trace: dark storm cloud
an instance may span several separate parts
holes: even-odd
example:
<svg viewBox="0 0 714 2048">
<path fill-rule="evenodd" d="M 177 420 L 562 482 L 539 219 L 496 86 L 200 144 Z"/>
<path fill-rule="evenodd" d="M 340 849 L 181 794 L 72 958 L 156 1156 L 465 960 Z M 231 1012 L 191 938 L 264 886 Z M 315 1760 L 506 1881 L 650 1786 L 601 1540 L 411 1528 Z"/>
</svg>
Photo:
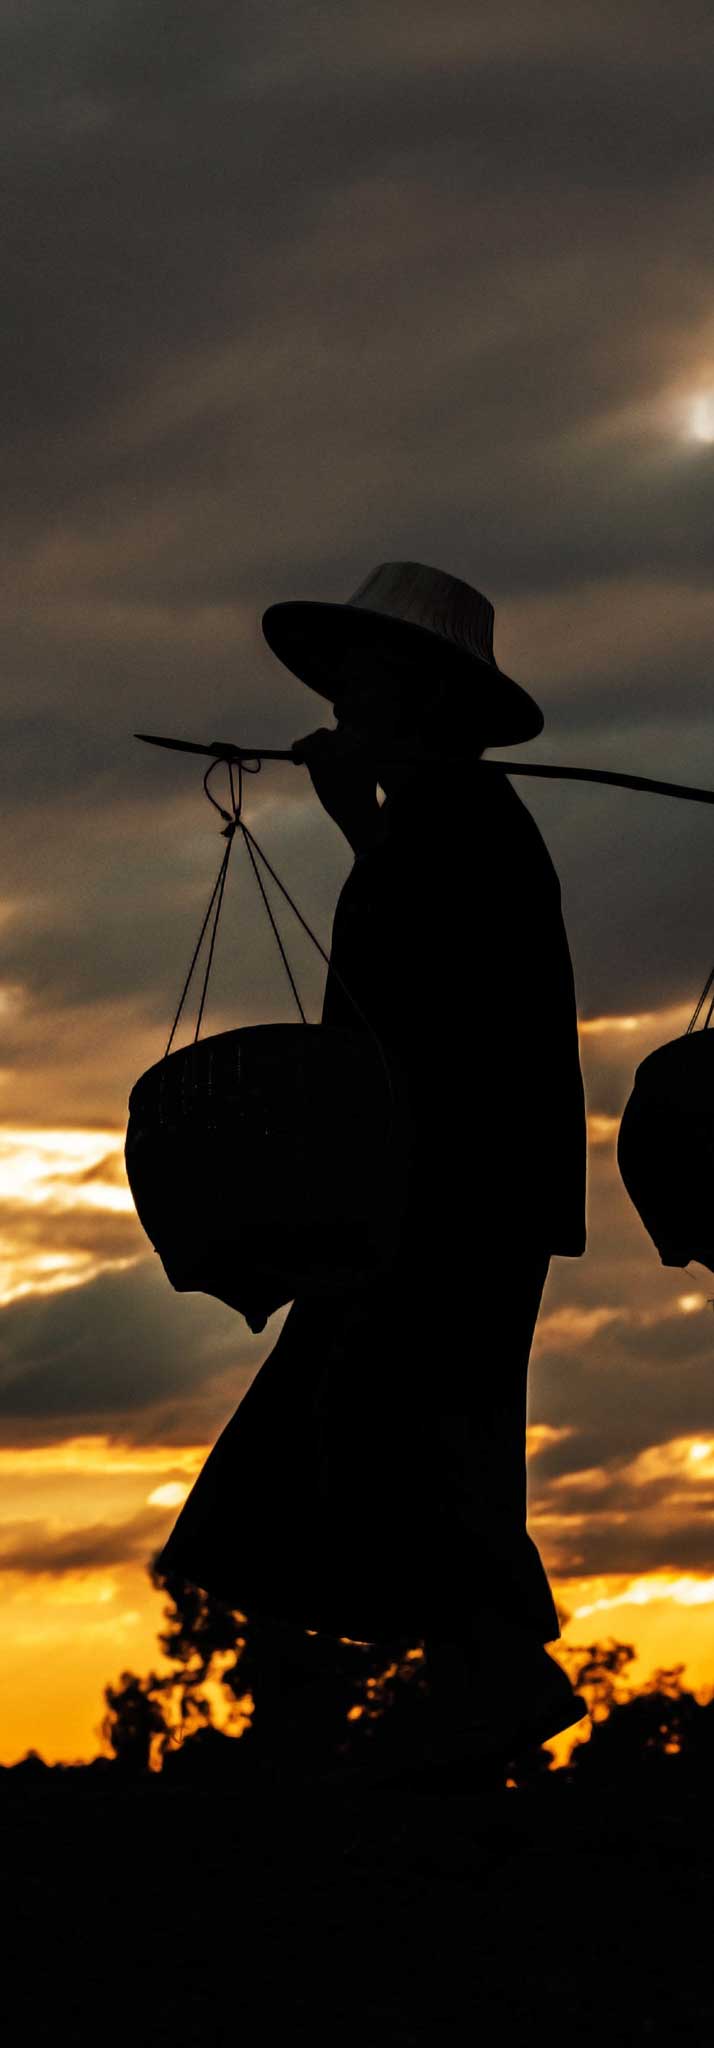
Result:
<svg viewBox="0 0 714 2048">
<path fill-rule="evenodd" d="M 193 1397 L 223 1378 L 236 1385 L 236 1403 L 265 1351 L 265 1337 L 252 1335 L 230 1310 L 200 1295 L 175 1295 L 164 1275 L 147 1262 L 124 1273 L 104 1273 L 85 1286 L 67 1289 L 44 1299 L 21 1300 L 3 1309 L 0 1332 L 0 1427 L 5 1442 L 18 1442 L 15 1425 L 44 1417 L 49 1442 L 64 1434 L 105 1429 L 117 1421 L 129 1440 L 142 1441 L 145 1416 L 164 1410 L 164 1428 L 175 1402 L 185 1412 Z M 281 1315 L 269 1324 L 277 1339 Z"/>
<path fill-rule="evenodd" d="M 552 592 L 553 614 L 517 641 L 518 673 L 543 701 L 548 724 L 533 759 L 572 749 L 603 765 L 620 737 L 633 767 L 652 772 L 675 747 L 679 777 L 697 779 L 711 686 L 709 647 L 691 606 L 709 572 L 712 466 L 708 451 L 678 444 L 659 396 L 703 376 L 710 333 L 707 14 L 695 9 L 683 35 L 661 10 L 563 20 L 561 9 L 451 10 L 389 17 L 304 6 L 269 26 L 256 8 L 211 7 L 194 21 L 169 8 L 108 7 L 62 21 L 35 6 L 11 17 L 12 196 L 7 210 L 5 532 L 5 721 L 0 741 L 8 833 L 6 887 L 18 869 L 28 894 L 7 951 L 7 973 L 54 1001 L 83 985 L 111 997 L 134 974 L 151 1004 L 152 961 L 183 950 L 179 899 L 146 859 L 145 836 L 187 783 L 185 764 L 141 753 L 135 727 L 283 742 L 330 715 L 266 651 L 258 625 L 263 605 L 279 594 L 347 596 L 371 559 L 402 552 L 440 561 L 492 592 L 499 622 L 522 593 Z M 567 879 L 581 1006 L 645 1002 L 661 971 L 677 989 L 704 941 L 692 880 L 706 815 L 677 824 L 655 800 L 549 790 L 525 778 L 515 787 L 552 829 Z M 621 839 L 628 917 L 614 932 L 595 884 L 600 848 Z M 102 843 L 98 821 L 123 793 L 147 808 L 132 846 Z M 641 576 L 644 620 L 657 590 L 673 592 L 633 649 L 622 632 L 626 579 Z M 558 637 L 582 578 L 592 587 L 564 673 Z M 670 935 L 665 962 L 646 947 L 654 919 Z M 296 802 L 298 776 L 274 769 L 286 810 Z M 83 931 L 82 963 L 66 942 L 73 918 Z M 52 859 L 50 804 L 62 806 Z"/>
<path fill-rule="evenodd" d="M 15 1202 L 3 1201 L 0 1213 L 6 1255 L 11 1246 L 11 1259 L 18 1264 L 39 1254 L 66 1254 L 78 1251 L 95 1256 L 98 1265 L 135 1259 L 145 1251 L 146 1239 L 138 1231 L 135 1213 L 124 1214 L 105 1209 L 93 1209 L 88 1216 L 86 1208 L 69 1209 L 49 1203 L 33 1204 L 19 1200 Z M 75 1176 L 62 1174 L 63 1186 L 70 1186 Z M 95 1176 L 76 1176 L 77 1182 Z M 122 1185 L 126 1187 L 126 1178 L 122 1175 Z"/>
<path fill-rule="evenodd" d="M 652 37 L 652 13 L 564 33 L 527 33 L 528 63 L 520 62 L 518 18 L 506 36 L 488 16 L 475 27 L 458 8 L 425 64 L 412 9 L 403 20 L 397 63 L 390 62 L 391 29 L 335 9 L 327 35 L 309 5 L 268 36 L 255 10 L 212 9 L 190 26 L 172 9 L 113 8 L 76 23 L 66 49 L 41 10 L 17 26 L 16 147 L 7 284 L 15 315 L 7 338 L 17 501 L 23 538 L 59 518 L 109 535 L 131 515 L 177 513 L 195 489 L 214 545 L 211 565 L 198 553 L 181 563 L 184 594 L 252 590 L 256 567 L 333 568 L 295 518 L 303 496 L 299 473 L 312 452 L 312 515 L 321 524 L 314 486 L 350 478 L 350 523 L 343 528 L 344 553 L 358 541 L 370 479 L 391 480 L 392 508 L 453 540 L 454 517 L 491 525 L 510 586 L 644 559 L 639 516 L 648 511 L 645 560 L 658 543 L 657 481 L 631 450 L 624 471 L 610 449 L 587 448 L 587 425 L 669 376 L 673 345 L 708 314 L 708 23 L 689 39 Z M 671 478 L 659 478 L 669 514 L 658 538 L 665 557 L 692 563 L 691 475 L 682 507 L 672 503 Z M 151 586 L 177 588 L 176 533 L 149 546 Z M 279 481 L 287 502 L 279 531 L 264 525 Z M 443 478 L 434 507 L 434 453 Z M 541 496 L 536 523 L 529 485 Z M 236 559 L 236 538 L 252 542 Z"/>
<path fill-rule="evenodd" d="M 137 995 L 157 1022 L 157 1059 L 163 1051 L 225 851 L 220 818 L 205 802 L 198 773 L 192 796 L 179 804 L 162 801 L 160 792 L 171 756 L 155 751 L 157 800 L 124 816 L 118 803 L 101 812 L 80 815 L 72 835 L 61 806 L 44 814 L 42 867 L 29 877 L 20 844 L 6 870 L 7 909 L 2 945 L 2 981 L 24 986 L 49 1019 L 57 1003 L 86 1005 Z M 327 969 L 318 947 L 329 953 L 333 903 L 353 857 L 335 826 L 292 797 L 287 803 L 277 770 L 267 804 L 249 794 L 244 815 L 263 853 L 315 934 L 315 945 L 258 854 L 256 860 L 290 959 L 294 959 L 313 1005 Z M 239 836 L 232 852 L 210 986 L 217 999 L 239 1002 L 247 1017 L 271 998 L 290 1016 L 297 1012 L 245 846 Z M 188 1016 L 195 1020 L 210 936 L 210 926 L 187 994 Z M 27 1022 L 20 1011 L 14 1029 L 11 1015 L 4 1024 L 5 1055 L 19 1053 Z M 210 786 L 223 804 L 229 801 L 227 778 L 222 770 Z"/>
<path fill-rule="evenodd" d="M 278 14 L 250 5 L 43 7 L 6 8 L 3 392 L 1 831 L 2 1116 L 122 1125 L 130 1081 L 162 1052 L 224 844 L 200 789 L 201 764 L 139 746 L 135 729 L 280 746 L 332 716 L 266 649 L 259 615 L 277 597 L 347 598 L 372 563 L 398 556 L 434 562 L 484 589 L 496 605 L 495 656 L 544 706 L 546 730 L 523 755 L 710 784 L 712 446 L 686 441 L 686 404 L 714 387 L 711 293 L 711 9 L 545 5 L 385 9 L 303 1 Z M 531 1419 L 574 1432 L 533 1464 L 534 1487 L 612 1460 L 607 1509 L 630 1519 L 605 1526 L 589 1496 L 588 1568 L 636 1569 L 659 1560 L 660 1493 L 639 1519 L 624 1465 L 647 1447 L 707 1426 L 710 1322 L 671 1310 L 673 1284 L 645 1243 L 610 1161 L 593 1160 L 588 1257 L 553 1263 L 547 1308 L 656 1303 L 658 1322 L 616 1321 L 534 1360 Z M 106 1426 L 149 1441 L 209 1441 L 276 1338 L 250 1335 L 216 1303 L 174 1295 L 151 1263 L 2 1313 L 0 1408 L 6 1443 Z M 537 819 L 560 874 L 581 1016 L 695 1004 L 714 951 L 707 880 L 713 822 L 706 807 L 513 776 L 513 786 Z M 324 945 L 350 852 L 316 805 L 305 770 L 267 768 L 246 790 L 246 817 Z M 240 847 L 235 850 L 211 990 L 208 1029 L 296 1012 Z M 589 1110 L 619 1116 L 630 1084 L 626 1053 L 601 1042 L 588 1060 Z M 309 1016 L 317 1016 L 324 970 L 279 896 L 271 895 Z M 710 1524 L 667 1538 L 711 1564 Z M 102 1246 L 122 1247 L 122 1225 L 105 1223 Z"/>
<path fill-rule="evenodd" d="M 689 1443 L 712 1441 L 711 1379 L 714 1342 L 713 1277 L 698 1264 L 686 1269 L 663 1268 L 617 1175 L 612 1158 L 592 1147 L 590 1157 L 589 1244 L 584 1261 L 552 1261 L 529 1370 L 529 1422 L 562 1432 L 557 1439 L 542 1444 L 529 1461 L 528 1490 L 533 1533 L 551 1569 L 562 1573 L 639 1572 L 664 1565 L 714 1572 L 714 1520 L 711 1483 L 688 1457 Z M 699 1296 L 699 1306 L 683 1313 L 678 1298 Z M 610 1315 L 587 1325 L 590 1313 Z"/>
<path fill-rule="evenodd" d="M 148 1554 L 152 1540 L 156 1538 L 157 1518 L 155 1510 L 148 1509 L 119 1524 L 108 1526 L 104 1522 L 58 1534 L 41 1521 L 5 1523 L 0 1536 L 0 1572 L 17 1570 L 32 1575 L 50 1573 L 54 1576 L 106 1567 L 144 1559 Z M 153 1547 L 158 1552 L 159 1542 L 154 1540 Z"/>
<path fill-rule="evenodd" d="M 538 1420 L 572 1432 L 562 1441 L 544 1449 L 533 1464 L 532 1483 L 538 1489 L 552 1477 L 586 1472 L 611 1462 L 613 1486 L 618 1487 L 618 1469 L 649 1448 L 681 1437 L 709 1437 L 712 1427 L 711 1375 L 714 1352 L 714 1326 L 710 1313 L 686 1316 L 673 1308 L 671 1316 L 643 1328 L 624 1320 L 599 1330 L 588 1342 L 579 1332 L 570 1351 L 541 1356 L 531 1370 L 532 1398 L 536 1398 Z M 709 1528 L 710 1547 L 714 1558 L 714 1523 Z"/>
<path fill-rule="evenodd" d="M 694 1502 L 689 1520 L 680 1508 L 678 1519 L 659 1510 L 652 1516 L 614 1516 L 611 1522 L 586 1513 L 581 1529 L 569 1527 L 560 1535 L 556 1522 L 548 1530 L 547 1545 L 545 1530 L 534 1524 L 539 1549 L 548 1555 L 548 1570 L 562 1580 L 602 1574 L 638 1575 L 662 1569 L 698 1573 L 711 1577 L 714 1554 L 711 1531 L 711 1515 L 698 1520 Z"/>
</svg>

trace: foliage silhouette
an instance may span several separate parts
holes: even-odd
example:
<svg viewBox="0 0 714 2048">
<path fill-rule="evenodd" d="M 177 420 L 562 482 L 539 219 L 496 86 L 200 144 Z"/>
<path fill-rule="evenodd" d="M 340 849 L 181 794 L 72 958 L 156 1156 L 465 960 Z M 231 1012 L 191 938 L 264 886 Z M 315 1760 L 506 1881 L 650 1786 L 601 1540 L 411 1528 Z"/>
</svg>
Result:
<svg viewBox="0 0 714 2048">
<path fill-rule="evenodd" d="M 672 1783 L 699 1783 L 702 1792 L 714 1769 L 714 1699 L 700 1705 L 693 1693 L 682 1686 L 683 1664 L 667 1669 L 659 1668 L 643 1686 L 624 1700 L 613 1701 L 608 1711 L 593 1719 L 590 1740 L 575 1747 L 570 1765 L 572 1776 L 580 1783 L 621 1782 L 657 1778 Z"/>
<path fill-rule="evenodd" d="M 429 1723 L 429 1683 L 422 1645 L 397 1645 L 386 1658 L 384 1647 L 338 1639 L 243 1616 L 176 1576 L 157 1572 L 153 1560 L 148 1568 L 154 1584 L 168 1594 L 167 1624 L 158 1639 L 171 1670 L 143 1678 L 124 1672 L 119 1687 L 105 1689 L 108 1712 L 102 1730 L 122 1770 L 135 1773 L 160 1768 L 171 1776 L 232 1777 L 266 1765 L 296 1778 L 372 1759 L 388 1765 L 416 1753 Z M 703 1706 L 682 1686 L 683 1665 L 657 1670 L 645 1684 L 635 1689 L 628 1674 L 636 1655 L 634 1645 L 611 1641 L 578 1646 L 559 1644 L 559 1660 L 588 1705 L 590 1727 L 575 1733 L 569 1763 L 555 1775 L 584 1786 L 666 1775 L 668 1783 L 709 1783 L 714 1773 L 714 1697 Z M 501 1782 L 522 1790 L 553 1775 L 554 1753 L 546 1744 L 532 1746 L 499 1767 Z M 215 1726 L 210 1702 L 201 1692 L 218 1665 L 226 1700 L 225 1731 Z"/>
<path fill-rule="evenodd" d="M 287 1768 L 349 1757 L 355 1738 L 355 1725 L 364 1713 L 370 1713 L 385 1664 L 384 1649 L 240 1614 L 173 1574 L 162 1575 L 150 1568 L 154 1583 L 165 1588 L 174 1610 L 159 1638 L 163 1654 L 179 1668 L 173 1676 L 159 1682 L 164 1693 L 178 1692 L 178 1731 L 190 1735 L 201 1711 L 200 1693 L 215 1659 L 231 1654 L 220 1674 L 230 1722 L 250 1716 L 241 1736 L 245 1756 L 257 1760 L 269 1757 Z M 170 1750 L 176 1744 L 171 1730 L 159 1745 L 164 1758 L 171 1763 Z"/>
<path fill-rule="evenodd" d="M 104 1689 L 108 1710 L 102 1725 L 102 1735 L 112 1748 L 117 1767 L 128 1776 L 138 1776 L 150 1768 L 152 1737 L 165 1729 L 164 1713 L 153 1689 L 161 1686 L 152 1673 L 147 1681 L 128 1671 L 123 1671 L 117 1689 L 109 1685 Z"/>
</svg>

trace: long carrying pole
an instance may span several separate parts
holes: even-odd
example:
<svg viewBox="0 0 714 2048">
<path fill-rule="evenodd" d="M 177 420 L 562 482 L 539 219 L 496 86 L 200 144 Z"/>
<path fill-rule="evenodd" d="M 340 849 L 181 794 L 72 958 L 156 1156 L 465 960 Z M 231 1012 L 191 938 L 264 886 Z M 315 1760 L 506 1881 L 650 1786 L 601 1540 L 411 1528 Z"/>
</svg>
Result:
<svg viewBox="0 0 714 2048">
<path fill-rule="evenodd" d="M 476 764 L 479 770 L 500 769 L 510 773 L 597 782 L 714 804 L 714 792 L 702 788 L 609 771 L 508 760 L 479 760 Z M 160 736 L 137 733 L 135 737 L 146 742 L 176 750 L 233 762 L 273 760 L 296 761 L 292 750 L 262 748 L 254 749 L 218 741 L 206 745 Z M 386 763 L 415 766 L 463 764 L 464 754 L 432 753 L 407 754 L 391 752 L 380 743 L 379 758 Z"/>
</svg>

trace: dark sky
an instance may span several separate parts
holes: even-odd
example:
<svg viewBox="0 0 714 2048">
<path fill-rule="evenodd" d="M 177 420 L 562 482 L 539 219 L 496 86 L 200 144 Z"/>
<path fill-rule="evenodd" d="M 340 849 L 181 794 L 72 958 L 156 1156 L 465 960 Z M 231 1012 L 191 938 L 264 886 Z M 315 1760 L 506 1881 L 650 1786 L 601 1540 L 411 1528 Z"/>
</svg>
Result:
<svg viewBox="0 0 714 2048">
<path fill-rule="evenodd" d="M 711 292 L 711 10 L 689 6 L 684 36 L 668 8 L 463 7 L 383 9 L 135 6 L 5 10 L 5 139 L 2 762 L 8 971 L 49 999 L 89 1000 L 132 984 L 163 1013 L 189 932 L 173 846 L 204 821 L 195 771 L 142 750 L 134 728 L 285 743 L 324 714 L 265 647 L 259 621 L 266 604 L 291 595 L 343 600 L 383 558 L 432 561 L 482 588 L 496 606 L 495 657 L 543 702 L 545 730 L 528 755 L 706 781 L 711 656 L 710 534 L 714 445 L 692 431 L 714 388 L 714 311 Z M 516 784 L 547 833 L 567 894 L 583 1010 L 639 1006 L 701 986 L 711 943 L 703 890 L 712 821 L 704 808 L 523 780 Z M 277 769 L 269 780 L 284 835 L 310 835 L 310 873 L 335 837 L 304 816 L 307 776 Z M 604 911 L 601 853 L 622 900 L 622 921 Z M 314 897 L 328 914 L 332 882 Z"/>
<path fill-rule="evenodd" d="M 473 584 L 495 604 L 495 659 L 543 705 L 544 734 L 513 757 L 607 767 L 714 787 L 712 735 L 714 434 L 712 11 L 703 5 L 454 5 L 139 5 L 45 8 L 26 0 L 3 8 L 4 165 L 2 542 L 3 670 L 0 1116 L 5 1126 L 124 1130 L 129 1087 L 161 1053 L 223 848 L 196 763 L 138 745 L 135 729 L 283 747 L 330 714 L 267 650 L 259 621 L 267 604 L 290 597 L 343 601 L 381 560 L 429 562 Z M 705 805 L 514 776 L 558 867 L 582 1021 L 643 1016 L 631 1035 L 593 1028 L 583 1041 L 590 1115 L 619 1118 L 642 1052 L 684 1029 L 714 959 L 714 819 Z M 212 1440 L 269 1347 L 216 1303 L 173 1296 L 133 1219 L 91 1220 L 97 1266 L 84 1286 L 9 1299 L 0 1334 L 0 1427 L 5 1445 L 50 1440 L 96 1427 L 180 1443 Z M 616 1176 L 612 1138 L 593 1144 L 588 1255 L 553 1263 L 546 1309 L 561 1320 L 533 1358 L 533 1421 L 576 1432 L 544 1451 L 532 1482 L 603 1467 L 608 1501 L 628 1502 L 627 1461 L 711 1424 L 709 1312 L 684 1316 Z M 247 789 L 246 816 L 325 947 L 350 851 L 318 807 L 305 770 L 268 765 Z M 296 1013 L 238 847 L 206 1029 Z M 593 1571 L 651 1567 L 672 1556 L 712 1570 L 711 1522 L 683 1513 L 661 1547 L 669 1469 L 640 1519 L 591 1521 L 578 1547 Z M 325 970 L 286 911 L 282 926 L 311 1016 L 318 1016 Z M 26 1248 L 37 1226 L 19 1198 L 4 1205 L 10 1240 Z M 84 1243 L 91 1224 L 63 1215 L 51 1241 Z M 613 1312 L 589 1338 L 576 1318 L 604 1308 Z"/>
</svg>

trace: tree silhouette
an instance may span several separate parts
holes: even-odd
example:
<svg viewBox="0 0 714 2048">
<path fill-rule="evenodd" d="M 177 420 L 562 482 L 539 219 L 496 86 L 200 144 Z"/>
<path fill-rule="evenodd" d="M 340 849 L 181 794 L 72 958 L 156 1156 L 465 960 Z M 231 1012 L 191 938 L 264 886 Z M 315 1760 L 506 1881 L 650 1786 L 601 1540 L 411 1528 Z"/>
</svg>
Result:
<svg viewBox="0 0 714 2048">
<path fill-rule="evenodd" d="M 168 1595 L 167 1625 L 159 1635 L 160 1648 L 173 1670 L 159 1678 L 153 1672 L 144 1685 L 155 1715 L 156 1747 L 164 1764 L 172 1765 L 176 1746 L 202 1736 L 201 1753 L 208 1754 L 204 1730 L 213 1723 L 210 1702 L 200 1696 L 219 1659 L 222 1667 L 218 1675 L 227 1699 L 229 1725 L 243 1724 L 240 1739 L 245 1760 L 264 1760 L 295 1770 L 350 1756 L 362 1718 L 370 1728 L 393 1696 L 380 1697 L 384 1673 L 397 1668 L 385 1649 L 245 1615 L 174 1574 L 159 1573 L 152 1559 L 148 1568 L 153 1584 Z"/>
<path fill-rule="evenodd" d="M 135 1777 L 149 1771 L 153 1735 L 165 1731 L 165 1720 L 156 1692 L 162 1685 L 152 1672 L 146 1680 L 128 1671 L 123 1671 L 118 1688 L 107 1685 L 103 1691 L 108 1710 L 102 1723 L 101 1734 L 113 1750 L 116 1764 L 128 1776 Z"/>
<path fill-rule="evenodd" d="M 596 1642 L 586 1646 L 565 1645 L 561 1642 L 558 1647 L 557 1660 L 564 1666 L 576 1691 L 582 1694 L 586 1701 L 591 1721 L 596 1723 L 608 1717 L 615 1708 L 631 1696 L 630 1682 L 622 1676 L 636 1657 L 635 1645 L 619 1643 L 610 1638 L 608 1643 Z"/>
<path fill-rule="evenodd" d="M 355 1724 L 363 1714 L 367 1687 L 376 1680 L 385 1655 L 368 1645 L 290 1627 L 274 1627 L 256 1619 L 245 1620 L 243 1636 L 235 1662 L 222 1673 L 222 1686 L 239 1704 L 248 1689 L 253 1705 L 251 1720 L 243 1739 L 254 1758 L 269 1756 L 285 1765 L 306 1766 L 348 1757 L 355 1743 Z"/>
<path fill-rule="evenodd" d="M 219 1657 L 223 1662 L 219 1680 L 229 1700 L 228 1726 L 241 1719 L 241 1765 L 269 1763 L 294 1775 L 343 1763 L 373 1762 L 389 1768 L 418 1755 L 430 1731 L 429 1679 L 422 1645 L 385 1647 L 336 1638 L 240 1613 L 174 1574 L 161 1574 L 152 1562 L 148 1567 L 155 1587 L 166 1592 L 172 1605 L 158 1643 L 175 1671 L 149 1683 L 154 1704 L 164 1698 L 164 1724 L 156 1745 L 165 1769 L 177 1770 L 176 1748 L 183 1743 L 181 1770 L 217 1767 L 222 1754 L 226 1758 L 225 1738 L 209 1742 L 212 1713 L 201 1692 Z M 502 1780 L 518 1787 L 534 1782 L 552 1767 L 553 1753 L 536 1742 L 502 1765 Z M 173 1723 L 168 1715 L 169 1697 L 174 1701 Z"/>
<path fill-rule="evenodd" d="M 152 1558 L 148 1568 L 154 1586 L 169 1597 L 159 1644 L 170 1669 L 143 1677 L 124 1671 L 118 1685 L 105 1687 L 107 1710 L 101 1731 L 123 1773 L 140 1775 L 158 1767 L 182 1775 L 226 1776 L 264 1766 L 297 1778 L 337 1766 L 371 1760 L 390 1767 L 418 1755 L 430 1729 L 429 1678 L 422 1645 L 385 1647 L 336 1638 L 240 1613 L 174 1574 L 159 1574 Z M 577 1646 L 559 1642 L 557 1658 L 588 1705 L 589 1733 L 575 1731 L 566 1777 L 582 1786 L 666 1777 L 666 1783 L 709 1785 L 714 1775 L 714 1697 L 703 1706 L 682 1686 L 683 1665 L 657 1669 L 646 1683 L 634 1688 L 629 1675 L 636 1647 L 612 1640 Z M 518 1789 L 543 1781 L 552 1769 L 555 1754 L 546 1744 L 532 1744 L 499 1766 L 500 1782 Z M 218 1678 L 226 1701 L 225 1730 L 216 1727 L 205 1685 Z"/>
<path fill-rule="evenodd" d="M 571 1773 L 580 1783 L 654 1780 L 682 1781 L 682 1762 L 685 1776 L 712 1774 L 713 1701 L 702 1706 L 691 1692 L 682 1687 L 683 1664 L 674 1667 L 658 1669 L 646 1683 L 627 1698 L 612 1701 L 607 1712 L 593 1718 L 590 1739 L 577 1745 L 570 1760 Z"/>
</svg>

